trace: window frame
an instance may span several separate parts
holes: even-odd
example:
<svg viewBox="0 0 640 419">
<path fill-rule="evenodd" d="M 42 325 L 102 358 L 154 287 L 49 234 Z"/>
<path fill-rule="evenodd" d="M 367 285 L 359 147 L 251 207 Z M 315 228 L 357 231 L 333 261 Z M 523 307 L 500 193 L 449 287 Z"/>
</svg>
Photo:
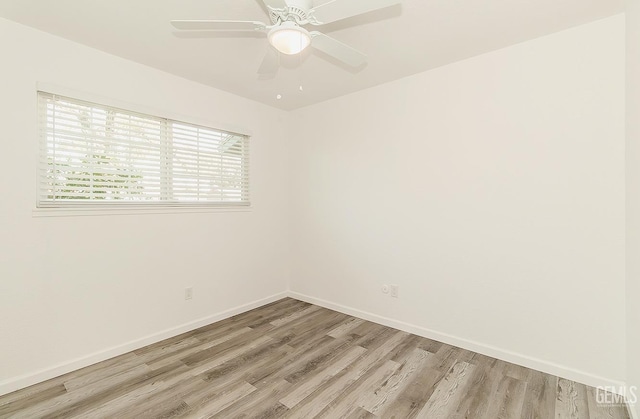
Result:
<svg viewBox="0 0 640 419">
<path fill-rule="evenodd" d="M 252 208 L 250 174 L 250 149 L 249 145 L 252 135 L 250 131 L 236 126 L 231 126 L 200 119 L 160 111 L 151 108 L 115 100 L 101 96 L 89 94 L 38 82 L 35 94 L 36 99 L 37 145 L 36 186 L 36 206 L 33 212 L 34 216 L 102 215 L 117 214 L 195 213 L 248 211 Z M 101 108 L 107 108 L 156 120 L 160 119 L 165 121 L 165 128 L 172 123 L 187 125 L 242 137 L 246 148 L 241 155 L 243 170 L 240 180 L 246 180 L 248 186 L 242 190 L 243 201 L 192 201 L 160 200 L 151 201 L 119 200 L 100 200 L 88 199 L 84 202 L 79 200 L 58 200 L 54 201 L 42 200 L 41 186 L 42 170 L 46 170 L 41 160 L 44 154 L 43 147 L 47 147 L 46 129 L 39 126 L 41 120 L 40 93 L 47 95 L 59 96 L 74 102 L 81 102 Z M 159 149 L 165 148 L 167 144 L 163 143 Z"/>
</svg>

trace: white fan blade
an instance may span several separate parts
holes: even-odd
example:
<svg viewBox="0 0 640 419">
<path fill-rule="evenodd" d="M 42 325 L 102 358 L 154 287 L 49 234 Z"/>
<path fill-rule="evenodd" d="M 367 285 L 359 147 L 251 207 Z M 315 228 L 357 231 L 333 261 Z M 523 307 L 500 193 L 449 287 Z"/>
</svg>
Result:
<svg viewBox="0 0 640 419">
<path fill-rule="evenodd" d="M 254 21 L 243 21 L 221 20 L 174 20 L 170 22 L 176 29 L 183 30 L 208 30 L 231 31 L 254 31 L 267 29 L 265 23 Z"/>
<path fill-rule="evenodd" d="M 327 54 L 328 55 L 353 67 L 358 67 L 366 63 L 367 59 L 367 56 L 361 52 L 326 35 L 320 32 L 314 31 L 310 33 L 312 40 L 311 46 Z"/>
<path fill-rule="evenodd" d="M 279 53 L 275 50 L 273 48 L 269 47 L 265 56 L 258 70 L 258 75 L 266 77 L 273 76 L 277 73 L 279 66 L 279 62 L 280 58 Z"/>
<path fill-rule="evenodd" d="M 401 0 L 333 0 L 314 8 L 309 12 L 310 18 L 310 23 L 317 25 L 322 25 L 343 19 L 401 3 Z"/>
</svg>

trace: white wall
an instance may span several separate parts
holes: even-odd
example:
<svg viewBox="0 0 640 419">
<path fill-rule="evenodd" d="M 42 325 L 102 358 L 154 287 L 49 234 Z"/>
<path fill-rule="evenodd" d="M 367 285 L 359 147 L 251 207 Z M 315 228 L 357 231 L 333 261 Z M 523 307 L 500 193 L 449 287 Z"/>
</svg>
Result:
<svg viewBox="0 0 640 419">
<path fill-rule="evenodd" d="M 627 0 L 626 23 L 627 36 L 626 40 L 627 56 L 627 165 L 627 273 L 627 351 L 628 375 L 627 382 L 629 386 L 636 386 L 636 395 L 640 386 L 640 0 Z M 637 402 L 634 407 L 636 418 L 640 418 L 640 408 Z"/>
<path fill-rule="evenodd" d="M 292 143 L 292 290 L 307 299 L 354 312 L 476 350 L 592 384 L 613 384 L 625 380 L 624 67 L 624 15 L 609 18 L 293 112 L 299 134 Z M 400 299 L 381 294 L 381 284 L 400 284 Z"/>
<path fill-rule="evenodd" d="M 286 113 L 0 19 L 0 113 L 3 117 L 0 144 L 0 319 L 0 394 L 61 372 L 184 329 L 178 326 L 207 318 L 285 291 L 289 282 L 285 209 L 287 204 L 284 122 Z M 251 152 L 252 212 L 69 217 L 34 217 L 37 144 L 36 119 L 36 81 L 48 83 L 202 121 L 242 127 L 252 131 Z M 194 286 L 194 299 L 188 303 L 183 300 L 185 286 Z"/>
</svg>

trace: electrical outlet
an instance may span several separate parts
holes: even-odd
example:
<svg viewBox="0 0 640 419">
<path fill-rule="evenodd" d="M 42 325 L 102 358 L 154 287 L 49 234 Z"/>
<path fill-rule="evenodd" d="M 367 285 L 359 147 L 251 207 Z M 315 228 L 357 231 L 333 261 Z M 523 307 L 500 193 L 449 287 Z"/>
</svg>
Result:
<svg viewBox="0 0 640 419">
<path fill-rule="evenodd" d="M 390 291 L 391 297 L 398 298 L 399 290 L 399 286 L 395 284 L 392 284 L 390 287 Z"/>
<path fill-rule="evenodd" d="M 185 292 L 184 296 L 185 300 L 191 300 L 193 297 L 193 287 L 187 287 L 186 289 L 185 287 Z"/>
<path fill-rule="evenodd" d="M 383 284 L 381 289 L 382 293 L 387 294 L 389 293 L 389 286 L 385 284 Z"/>
</svg>

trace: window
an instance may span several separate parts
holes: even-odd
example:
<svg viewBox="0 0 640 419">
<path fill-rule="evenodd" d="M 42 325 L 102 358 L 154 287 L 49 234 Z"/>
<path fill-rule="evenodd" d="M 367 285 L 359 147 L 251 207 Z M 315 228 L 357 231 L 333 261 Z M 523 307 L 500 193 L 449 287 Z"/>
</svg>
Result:
<svg viewBox="0 0 640 419">
<path fill-rule="evenodd" d="M 249 140 L 247 136 L 96 104 L 47 93 L 39 92 L 39 122 L 40 144 L 38 207 L 141 206 L 249 205 Z"/>
</svg>

